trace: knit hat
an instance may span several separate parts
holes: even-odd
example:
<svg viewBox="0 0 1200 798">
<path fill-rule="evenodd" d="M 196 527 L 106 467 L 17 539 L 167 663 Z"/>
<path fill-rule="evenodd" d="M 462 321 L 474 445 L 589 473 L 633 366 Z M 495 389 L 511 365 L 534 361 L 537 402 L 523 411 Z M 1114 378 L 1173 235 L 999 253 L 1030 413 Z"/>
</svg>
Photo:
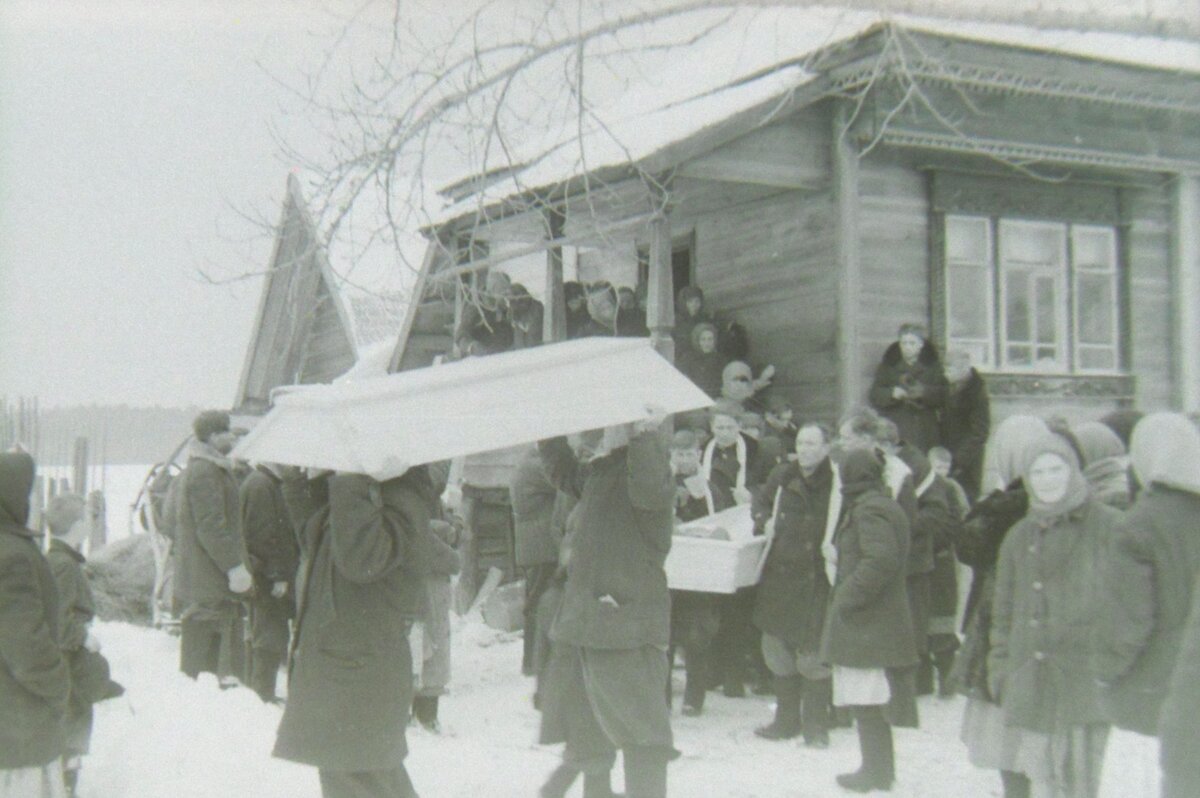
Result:
<svg viewBox="0 0 1200 798">
<path fill-rule="evenodd" d="M 207 442 L 212 435 L 230 431 L 230 417 L 228 412 L 217 410 L 207 410 L 200 413 L 193 421 L 193 431 L 196 438 L 202 442 Z"/>
</svg>

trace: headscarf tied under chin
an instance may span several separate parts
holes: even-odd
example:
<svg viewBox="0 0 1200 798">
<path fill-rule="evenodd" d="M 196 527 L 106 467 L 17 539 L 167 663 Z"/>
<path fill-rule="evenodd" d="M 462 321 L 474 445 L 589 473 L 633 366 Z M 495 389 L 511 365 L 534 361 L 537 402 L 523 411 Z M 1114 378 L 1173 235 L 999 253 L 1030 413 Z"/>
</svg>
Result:
<svg viewBox="0 0 1200 798">
<path fill-rule="evenodd" d="M 1153 413 L 1140 420 L 1134 428 L 1130 448 L 1133 467 L 1139 481 L 1144 485 L 1157 483 L 1174 488 L 1200 494 L 1200 433 L 1186 416 L 1174 413 Z"/>
<path fill-rule="evenodd" d="M 884 463 L 873 449 L 854 449 L 847 452 L 840 461 L 838 468 L 840 478 L 842 494 L 848 498 L 853 498 L 871 489 L 883 489 L 884 485 L 883 481 Z"/>
<path fill-rule="evenodd" d="M 34 483 L 35 466 L 32 456 L 23 452 L 0 452 L 0 524 L 13 525 L 20 527 L 26 527 L 30 511 L 29 497 Z"/>
<path fill-rule="evenodd" d="M 1049 432 L 1047 425 L 1038 417 L 1027 415 L 1015 415 L 1007 418 L 996 428 L 987 444 L 984 485 L 987 490 L 995 489 L 1004 490 L 1023 474 L 1022 454 L 1030 444 Z"/>
<path fill-rule="evenodd" d="M 1069 443 L 1061 436 L 1047 431 L 1027 445 L 1021 459 L 1022 463 L 1021 473 L 1029 500 L 1029 513 L 1040 519 L 1048 521 L 1071 512 L 1084 504 L 1088 496 L 1088 487 L 1082 473 L 1077 455 Z M 1064 495 L 1056 501 L 1048 503 L 1038 496 L 1030 481 L 1030 473 L 1035 462 L 1046 453 L 1055 456 L 1067 464 L 1070 469 L 1069 481 Z"/>
</svg>

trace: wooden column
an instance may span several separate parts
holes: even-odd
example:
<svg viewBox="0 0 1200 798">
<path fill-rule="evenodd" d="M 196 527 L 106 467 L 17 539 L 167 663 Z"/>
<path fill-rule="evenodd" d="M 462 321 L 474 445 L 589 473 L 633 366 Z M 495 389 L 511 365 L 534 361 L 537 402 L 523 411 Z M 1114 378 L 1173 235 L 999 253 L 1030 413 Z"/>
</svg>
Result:
<svg viewBox="0 0 1200 798">
<path fill-rule="evenodd" d="M 835 241 L 835 267 L 838 273 L 837 322 L 837 341 L 839 361 L 839 408 L 844 410 L 866 402 L 860 353 L 861 321 L 860 307 L 862 290 L 859 251 L 859 235 L 858 150 L 848 126 L 851 110 L 849 101 L 839 101 L 835 111 L 833 125 L 833 149 L 832 158 L 836 232 Z"/>
<path fill-rule="evenodd" d="M 670 221 L 665 208 L 650 223 L 651 230 L 649 257 L 647 306 L 647 323 L 654 346 L 667 359 L 674 363 L 674 342 L 672 336 L 674 324 L 674 294 Z"/>
<path fill-rule="evenodd" d="M 543 324 L 543 342 L 548 343 L 566 340 L 566 311 L 564 289 L 563 249 L 561 244 L 553 244 L 546 250 L 546 263 L 544 315 Z M 547 206 L 544 212 L 547 239 L 553 243 L 563 237 L 566 219 L 565 210 Z"/>
<path fill-rule="evenodd" d="M 1176 303 L 1175 358 L 1178 401 L 1183 412 L 1200 412 L 1200 176 L 1178 175 L 1173 186 L 1171 199 L 1172 261 Z"/>
</svg>

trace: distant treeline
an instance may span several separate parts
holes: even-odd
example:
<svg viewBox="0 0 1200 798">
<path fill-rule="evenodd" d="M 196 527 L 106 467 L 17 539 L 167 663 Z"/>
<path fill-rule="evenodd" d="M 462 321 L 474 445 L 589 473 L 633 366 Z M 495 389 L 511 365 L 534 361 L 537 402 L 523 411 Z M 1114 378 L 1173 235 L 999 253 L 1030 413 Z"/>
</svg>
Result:
<svg viewBox="0 0 1200 798">
<path fill-rule="evenodd" d="M 148 464 L 160 461 L 168 457 L 190 432 L 192 419 L 202 408 L 131 407 L 126 405 L 105 406 L 91 405 L 41 409 L 38 418 L 38 461 L 44 465 L 65 465 L 71 463 L 73 442 L 79 437 L 88 437 L 88 460 L 92 465 Z"/>
</svg>

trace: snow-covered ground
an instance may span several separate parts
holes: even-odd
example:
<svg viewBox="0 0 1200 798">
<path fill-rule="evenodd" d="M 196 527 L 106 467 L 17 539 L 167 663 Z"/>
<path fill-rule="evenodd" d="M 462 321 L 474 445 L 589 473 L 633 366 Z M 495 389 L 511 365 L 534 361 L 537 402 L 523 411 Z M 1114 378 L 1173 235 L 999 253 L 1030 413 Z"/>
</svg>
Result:
<svg viewBox="0 0 1200 798">
<path fill-rule="evenodd" d="M 220 691 L 210 675 L 194 683 L 177 673 L 178 639 L 162 632 L 113 623 L 98 623 L 95 630 L 127 695 L 98 706 L 91 755 L 86 759 L 81 784 L 82 798 L 319 798 L 317 771 L 270 758 L 281 708 L 264 705 L 247 689 Z M 539 716 L 531 704 L 532 680 L 520 676 L 520 633 L 498 633 L 471 617 L 455 620 L 453 693 L 442 699 L 442 734 L 410 729 L 409 771 L 424 798 L 535 796 L 539 785 L 559 761 L 560 748 L 536 745 Z M 751 796 L 801 798 L 842 795 L 833 776 L 858 766 L 857 740 L 852 729 L 835 729 L 829 750 L 813 752 L 796 741 L 770 742 L 755 737 L 753 729 L 771 719 L 771 698 L 730 699 L 712 692 L 701 717 L 691 718 L 672 713 L 677 745 L 684 755 L 669 768 L 669 791 L 672 796 L 736 798 Z M 921 729 L 896 731 L 898 785 L 893 794 L 907 798 L 957 798 L 1000 795 L 998 776 L 969 766 L 957 735 L 963 701 L 926 698 L 920 702 Z M 677 687 L 682 688 L 682 671 L 676 671 Z M 620 764 L 613 785 L 620 789 Z"/>
</svg>

